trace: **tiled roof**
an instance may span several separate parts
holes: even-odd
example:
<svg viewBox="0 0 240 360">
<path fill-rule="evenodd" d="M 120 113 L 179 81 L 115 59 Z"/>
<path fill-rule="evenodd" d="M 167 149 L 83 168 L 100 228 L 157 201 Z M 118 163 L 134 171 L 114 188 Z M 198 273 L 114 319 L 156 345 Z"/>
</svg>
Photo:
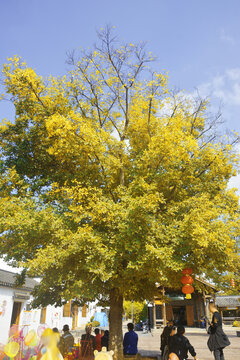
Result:
<svg viewBox="0 0 240 360">
<path fill-rule="evenodd" d="M 240 294 L 236 296 L 216 296 L 216 305 L 218 305 L 220 307 L 235 307 L 240 306 Z"/>
<path fill-rule="evenodd" d="M 14 288 L 19 288 L 32 291 L 34 288 L 38 283 L 33 279 L 26 277 L 26 279 L 24 284 L 22 287 L 18 286 L 15 285 L 16 278 L 15 276 L 16 274 L 12 272 L 0 269 L 0 286 L 2 286 Z"/>
<path fill-rule="evenodd" d="M 209 282 L 203 279 L 196 276 L 195 275 L 195 279 L 196 281 L 201 283 L 212 289 L 216 292 L 218 291 L 216 287 L 216 286 Z"/>
</svg>

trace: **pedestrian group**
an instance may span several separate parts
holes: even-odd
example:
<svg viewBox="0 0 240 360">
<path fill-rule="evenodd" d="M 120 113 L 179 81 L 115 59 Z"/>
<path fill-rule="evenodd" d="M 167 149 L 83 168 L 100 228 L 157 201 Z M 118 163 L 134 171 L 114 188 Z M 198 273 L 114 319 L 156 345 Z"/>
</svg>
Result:
<svg viewBox="0 0 240 360">
<path fill-rule="evenodd" d="M 160 348 L 162 357 L 162 360 L 186 360 L 189 352 L 195 360 L 197 360 L 197 356 L 196 352 L 194 348 L 190 343 L 188 339 L 184 336 L 185 332 L 185 328 L 181 325 L 176 328 L 175 324 L 172 319 L 163 330 L 161 337 L 161 344 Z M 212 314 L 212 320 L 209 326 L 208 330 L 209 338 L 207 344 L 210 351 L 213 352 L 215 360 L 225 360 L 224 356 L 223 349 L 231 344 L 227 336 L 223 331 L 222 326 L 222 319 L 220 313 L 212 300 L 209 305 L 209 309 Z"/>
<path fill-rule="evenodd" d="M 180 325 L 176 327 L 174 321 L 170 320 L 163 330 L 161 337 L 161 345 L 160 347 L 162 360 L 186 360 L 189 352 L 195 360 L 197 360 L 197 355 L 195 350 L 185 335 L 185 330 L 184 326 Z M 222 319 L 214 302 L 210 302 L 209 309 L 212 314 L 212 320 L 210 323 L 208 330 L 209 338 L 207 344 L 211 352 L 213 352 L 215 360 L 225 360 L 224 357 L 223 349 L 228 346 L 230 342 L 227 336 L 223 331 L 222 326 Z M 103 331 L 98 328 L 95 328 L 95 337 L 92 333 L 92 325 L 86 325 L 85 332 L 81 338 L 81 358 L 89 359 L 93 359 L 95 350 L 101 351 L 104 346 L 108 352 L 109 349 L 109 331 L 107 330 Z M 131 323 L 127 323 L 128 331 L 125 333 L 123 341 L 123 349 L 124 355 L 136 355 L 138 352 L 138 336 L 134 330 L 134 325 Z M 70 333 L 68 324 L 63 326 L 63 334 L 60 338 L 58 346 L 63 357 L 70 352 L 71 352 L 74 345 L 74 336 Z M 54 328 L 52 332 L 58 332 L 58 329 Z"/>
</svg>

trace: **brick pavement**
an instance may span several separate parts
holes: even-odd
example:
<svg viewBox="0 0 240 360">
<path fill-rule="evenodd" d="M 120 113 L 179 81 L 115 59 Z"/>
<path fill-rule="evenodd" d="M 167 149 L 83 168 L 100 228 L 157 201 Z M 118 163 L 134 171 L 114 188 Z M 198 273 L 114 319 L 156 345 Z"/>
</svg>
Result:
<svg viewBox="0 0 240 360">
<path fill-rule="evenodd" d="M 194 347 L 197 353 L 198 360 L 214 360 L 214 358 L 207 346 L 208 336 L 205 329 L 187 328 L 186 331 L 186 335 L 189 339 L 191 343 Z M 160 354 L 160 336 L 162 329 L 156 330 L 151 334 L 150 333 L 144 334 L 138 331 L 139 341 L 138 346 L 139 352 L 143 355 L 155 355 Z M 240 328 L 233 328 L 229 326 L 224 328 L 225 333 L 228 335 L 231 343 L 231 345 L 224 350 L 225 360 L 240 360 L 240 337 L 236 337 L 236 330 L 240 331 Z M 74 332 L 76 339 L 76 343 L 81 334 L 85 332 L 81 329 Z M 123 328 L 123 333 L 127 332 L 126 325 Z M 188 360 L 192 359 L 191 355 Z"/>
<path fill-rule="evenodd" d="M 191 343 L 194 347 L 197 353 L 197 358 L 200 360 L 213 360 L 214 358 L 212 353 L 208 350 L 207 344 L 208 336 L 205 329 L 190 329 L 186 329 L 186 335 L 189 339 Z M 160 346 L 160 335 L 162 331 L 161 329 L 160 331 L 156 331 L 152 334 L 143 334 L 138 331 L 139 339 L 139 352 L 144 353 L 154 353 L 158 352 L 160 354 L 159 350 Z M 224 350 L 225 360 L 240 360 L 240 337 L 236 337 L 236 329 L 231 327 L 223 329 L 229 337 L 231 345 Z M 189 360 L 193 357 L 189 356 Z"/>
</svg>

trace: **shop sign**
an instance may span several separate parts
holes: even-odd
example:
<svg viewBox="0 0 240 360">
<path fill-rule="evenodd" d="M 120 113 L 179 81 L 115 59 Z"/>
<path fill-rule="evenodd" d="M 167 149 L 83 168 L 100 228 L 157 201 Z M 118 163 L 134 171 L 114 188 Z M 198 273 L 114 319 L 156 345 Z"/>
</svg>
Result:
<svg viewBox="0 0 240 360">
<path fill-rule="evenodd" d="M 30 298 L 30 297 L 27 293 L 23 292 L 15 292 L 14 295 L 14 301 L 18 301 L 22 302 L 26 300 L 29 300 Z"/>
<path fill-rule="evenodd" d="M 154 301 L 155 305 L 162 305 L 163 303 L 164 302 L 160 300 L 156 300 Z"/>
</svg>

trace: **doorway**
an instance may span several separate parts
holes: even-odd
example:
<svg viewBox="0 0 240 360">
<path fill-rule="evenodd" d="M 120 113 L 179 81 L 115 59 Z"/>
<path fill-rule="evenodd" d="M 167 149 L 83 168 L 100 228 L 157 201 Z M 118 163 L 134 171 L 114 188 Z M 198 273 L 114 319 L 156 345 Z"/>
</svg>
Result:
<svg viewBox="0 0 240 360">
<path fill-rule="evenodd" d="M 22 304 L 21 302 L 14 302 L 13 307 L 11 321 L 11 327 L 14 324 L 19 325 L 20 315 Z"/>
<path fill-rule="evenodd" d="M 173 316 L 175 321 L 177 325 L 187 325 L 186 306 L 173 306 Z"/>
</svg>

